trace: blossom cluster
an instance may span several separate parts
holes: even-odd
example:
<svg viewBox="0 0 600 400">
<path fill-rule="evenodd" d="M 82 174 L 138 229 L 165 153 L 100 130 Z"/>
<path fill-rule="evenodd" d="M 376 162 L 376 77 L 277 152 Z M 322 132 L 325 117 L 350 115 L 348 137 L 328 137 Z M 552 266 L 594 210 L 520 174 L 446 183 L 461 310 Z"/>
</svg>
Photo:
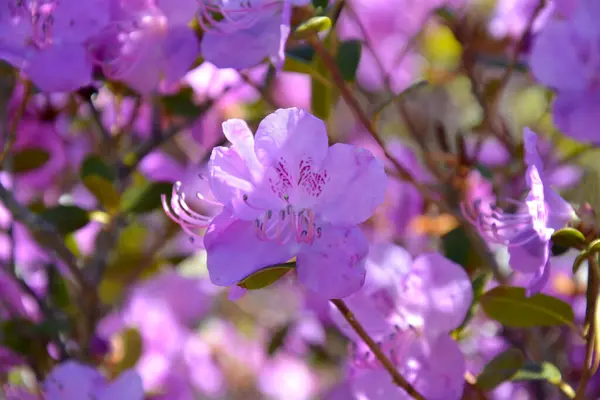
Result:
<svg viewBox="0 0 600 400">
<path fill-rule="evenodd" d="M 596 220 L 598 163 L 593 153 L 600 142 L 595 123 L 600 113 L 600 87 L 597 83 L 600 4 L 593 0 L 498 0 L 493 3 L 467 0 L 0 0 L 0 398 L 11 400 L 248 400 L 519 399 L 600 398 L 599 360 L 600 228 Z"/>
</svg>

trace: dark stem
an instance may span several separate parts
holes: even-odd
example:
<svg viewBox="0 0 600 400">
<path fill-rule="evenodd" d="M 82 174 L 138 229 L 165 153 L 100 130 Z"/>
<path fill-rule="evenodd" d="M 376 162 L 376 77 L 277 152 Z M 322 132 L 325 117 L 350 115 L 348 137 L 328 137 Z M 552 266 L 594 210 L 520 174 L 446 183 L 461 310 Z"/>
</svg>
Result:
<svg viewBox="0 0 600 400">
<path fill-rule="evenodd" d="M 594 254 L 588 258 L 589 267 L 588 268 L 587 299 L 585 321 L 585 325 L 588 327 L 586 335 L 586 353 L 581 378 L 576 393 L 575 400 L 584 400 L 586 389 L 590 378 L 596 371 L 598 367 L 598 356 L 595 352 L 596 343 L 598 339 L 596 322 L 600 279 L 598 269 L 599 267 L 597 259 L 597 255 Z"/>
<path fill-rule="evenodd" d="M 394 382 L 408 393 L 412 398 L 419 400 L 426 400 L 401 374 L 400 374 L 395 366 L 383 352 L 379 346 L 370 336 L 356 318 L 352 312 L 347 306 L 343 300 L 339 299 L 332 299 L 331 301 L 338 309 L 354 330 L 365 343 L 383 366 L 390 374 Z"/>
</svg>

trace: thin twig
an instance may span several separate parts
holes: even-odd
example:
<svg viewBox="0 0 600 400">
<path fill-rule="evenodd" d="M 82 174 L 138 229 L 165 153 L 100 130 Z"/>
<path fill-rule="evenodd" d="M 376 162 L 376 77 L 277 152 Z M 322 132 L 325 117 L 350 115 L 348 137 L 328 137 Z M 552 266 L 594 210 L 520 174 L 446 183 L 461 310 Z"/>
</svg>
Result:
<svg viewBox="0 0 600 400">
<path fill-rule="evenodd" d="M 14 218 L 26 226 L 30 231 L 38 240 L 41 245 L 54 252 L 65 264 L 73 278 L 73 283 L 77 286 L 79 290 L 88 290 L 92 289 L 83 275 L 78 265 L 77 258 L 65 244 L 57 230 L 48 222 L 19 203 L 7 189 L 0 182 L 0 200 L 11 213 Z"/>
<path fill-rule="evenodd" d="M 383 140 L 379 137 L 373 124 L 367 116 L 345 82 L 335 61 L 320 41 L 315 37 L 308 38 L 308 40 L 330 71 L 332 79 L 339 89 L 342 96 L 357 118 L 377 143 L 383 151 L 385 155 L 392 163 L 398 172 L 401 178 L 414 186 L 426 200 L 438 204 L 442 211 L 455 216 L 468 233 L 473 245 L 484 261 L 492 271 L 496 279 L 503 283 L 506 280 L 501 273 L 496 261 L 484 242 L 465 219 L 463 215 L 444 201 L 440 196 L 435 194 L 425 185 L 420 182 L 408 171 L 399 162 L 388 150 Z"/>
<path fill-rule="evenodd" d="M 111 134 L 106 128 L 103 122 L 102 123 L 102 118 L 100 113 L 96 107 L 91 97 L 92 96 L 85 96 L 85 102 L 89 107 L 92 115 L 92 119 L 93 119 L 97 129 L 95 130 L 98 134 L 101 143 L 110 143 L 111 139 Z"/>
<path fill-rule="evenodd" d="M 415 399 L 420 400 L 426 400 L 399 372 L 396 367 L 383 352 L 379 346 L 370 336 L 356 318 L 352 312 L 347 306 L 343 300 L 339 299 L 332 299 L 331 301 L 338 309 L 354 330 L 365 343 L 387 371 L 388 371 L 395 383 L 403 389 L 411 396 Z"/>
<path fill-rule="evenodd" d="M 598 269 L 599 268 L 596 254 L 588 258 L 588 277 L 587 298 L 585 322 L 588 327 L 586 337 L 585 358 L 581 378 L 576 393 L 575 400 L 584 400 L 588 382 L 594 373 L 597 366 L 594 357 L 599 358 L 594 353 L 595 347 L 595 343 L 598 339 L 596 330 L 597 326 L 596 322 L 600 279 Z"/>
<path fill-rule="evenodd" d="M 202 117 L 213 105 L 216 99 L 209 99 L 199 106 L 199 114 L 191 120 L 187 120 L 179 124 L 176 124 L 172 126 L 160 135 L 153 134 L 150 138 L 139 146 L 137 150 L 134 151 L 133 160 L 128 164 L 121 163 L 118 169 L 119 180 L 124 181 L 130 174 L 134 172 L 141 161 L 150 153 L 165 143 L 172 139 L 181 131 L 196 120 Z M 224 94 L 232 88 L 227 86 L 222 93 Z"/>
</svg>

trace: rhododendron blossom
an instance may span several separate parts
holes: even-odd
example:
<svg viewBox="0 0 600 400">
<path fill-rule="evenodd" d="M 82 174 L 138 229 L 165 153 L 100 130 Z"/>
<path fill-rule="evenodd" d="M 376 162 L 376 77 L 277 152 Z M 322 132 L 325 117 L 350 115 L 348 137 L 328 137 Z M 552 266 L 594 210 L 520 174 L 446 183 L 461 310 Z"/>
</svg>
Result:
<svg viewBox="0 0 600 400">
<path fill-rule="evenodd" d="M 465 360 L 457 344 L 449 335 L 450 331 L 458 327 L 464 319 L 473 299 L 470 280 L 462 268 L 439 254 L 427 252 L 413 260 L 405 250 L 399 247 L 386 247 L 378 256 L 370 255 L 367 270 L 367 281 L 361 290 L 345 299 L 348 306 L 372 337 L 379 342 L 382 349 L 406 379 L 410 382 L 428 399 L 450 400 L 460 399 L 464 382 Z M 334 320 L 346 335 L 350 337 L 355 343 L 350 369 L 349 381 L 357 399 L 410 399 L 411 397 L 394 383 L 379 361 L 336 310 L 332 310 Z"/>
<path fill-rule="evenodd" d="M 548 279 L 550 271 L 550 257 L 551 237 L 555 230 L 565 227 L 567 223 L 575 217 L 575 213 L 572 207 L 547 184 L 543 163 L 537 149 L 537 135 L 527 128 L 524 133 L 525 159 L 527 166 L 527 183 L 530 190 L 524 202 L 508 199 L 504 201 L 518 209 L 515 213 L 504 212 L 495 205 L 491 205 L 489 212 L 482 209 L 479 199 L 475 200 L 474 205 L 475 210 L 471 220 L 478 228 L 481 234 L 490 242 L 503 244 L 509 247 L 511 267 L 517 271 L 533 275 L 532 279 L 527 288 L 528 294 L 534 294 L 540 291 L 545 285 Z M 466 210 L 465 215 L 469 218 L 472 213 Z"/>
<path fill-rule="evenodd" d="M 257 65 L 266 58 L 270 58 L 277 67 L 281 67 L 285 56 L 284 52 L 285 44 L 290 33 L 291 5 L 298 5 L 309 4 L 308 0 L 202 0 L 198 19 L 205 32 L 201 45 L 201 51 L 204 58 L 220 68 L 227 68 L 244 69 Z M 222 19 L 217 19 L 215 15 L 221 15 Z"/>
<path fill-rule="evenodd" d="M 341 143 L 328 147 L 326 129 L 323 122 L 305 111 L 291 108 L 278 110 L 260 122 L 255 138 L 245 122 L 241 120 L 228 120 L 223 125 L 223 132 L 233 147 L 218 147 L 214 149 L 208 166 L 210 186 L 216 199 L 224 205 L 223 211 L 213 219 L 204 238 L 208 256 L 207 263 L 212 282 L 222 286 L 233 285 L 259 269 L 296 258 L 299 281 L 316 292 L 330 298 L 343 297 L 359 289 L 364 281 L 364 261 L 368 248 L 365 237 L 356 225 L 367 220 L 384 200 L 386 178 L 382 164 L 367 150 Z"/>
</svg>

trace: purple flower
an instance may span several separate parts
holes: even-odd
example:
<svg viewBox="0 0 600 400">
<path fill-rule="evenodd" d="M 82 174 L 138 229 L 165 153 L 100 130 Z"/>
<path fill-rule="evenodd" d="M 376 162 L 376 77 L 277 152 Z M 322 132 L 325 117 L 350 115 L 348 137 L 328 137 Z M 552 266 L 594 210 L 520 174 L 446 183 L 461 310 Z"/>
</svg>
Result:
<svg viewBox="0 0 600 400">
<path fill-rule="evenodd" d="M 175 272 L 166 272 L 141 284 L 133 289 L 122 310 L 105 318 L 98 327 L 99 336 L 108 339 L 112 339 L 118 342 L 120 332 L 125 328 L 134 328 L 138 330 L 143 342 L 143 353 L 135 367 L 141 377 L 145 391 L 165 392 L 165 399 L 182 398 L 191 398 L 190 393 L 197 391 L 207 394 L 213 394 L 222 390 L 222 385 L 220 371 L 213 360 L 209 346 L 205 343 L 191 330 L 208 311 L 212 303 L 209 297 L 215 287 L 207 281 L 182 277 Z M 209 375 L 210 379 L 205 380 L 201 377 Z"/>
<path fill-rule="evenodd" d="M 108 2 L 104 0 L 69 0 L 53 1 L 7 0 L 0 7 L 0 58 L 23 70 L 34 83 L 43 91 L 73 91 L 92 82 L 92 59 L 87 48 L 87 42 L 104 28 L 108 22 L 109 17 Z"/>
<path fill-rule="evenodd" d="M 180 0 L 144 2 L 133 0 L 113 0 L 112 15 L 112 23 L 94 42 L 95 54 L 105 73 L 109 78 L 122 81 L 143 94 L 147 94 L 157 89 L 159 84 L 163 78 L 166 85 L 175 83 L 184 76 L 198 55 L 199 45 L 194 33 L 188 24 L 193 19 L 198 7 L 194 0 Z"/>
<path fill-rule="evenodd" d="M 526 128 L 524 134 L 525 162 L 528 166 L 526 176 L 529 192 L 524 202 L 509 199 L 505 201 L 518 211 L 514 213 L 504 212 L 495 205 L 490 205 L 488 210 L 481 207 L 479 199 L 474 202 L 475 212 L 471 219 L 485 238 L 491 242 L 509 246 L 510 262 L 511 267 L 520 272 L 534 275 L 527 288 L 528 295 L 537 293 L 544 287 L 549 277 L 551 237 L 554 231 L 563 227 L 574 217 L 574 209 L 549 186 L 542 161 L 537 148 L 537 134 Z M 465 215 L 471 218 L 469 211 L 465 210 Z"/>
<path fill-rule="evenodd" d="M 600 62 L 600 52 L 597 43 L 600 38 L 600 31 L 596 22 L 600 15 L 600 8 L 598 2 L 591 0 L 579 0 L 571 15 L 566 19 L 554 19 L 549 21 L 537 36 L 534 42 L 529 63 L 533 73 L 540 82 L 554 89 L 557 94 L 553 107 L 554 122 L 566 134 L 578 140 L 600 144 L 600 138 L 592 127 L 598 124 L 598 110 L 600 106 L 599 76 Z M 560 62 L 555 62 L 559 56 Z"/>
<path fill-rule="evenodd" d="M 144 399 L 144 393 L 140 377 L 134 372 L 130 370 L 124 372 L 114 381 L 110 382 L 94 368 L 79 363 L 75 361 L 67 361 L 55 367 L 47 377 L 43 385 L 43 389 L 44 399 L 51 400 L 77 400 L 91 398 L 98 400 L 129 400 Z"/>
<path fill-rule="evenodd" d="M 449 336 L 449 332 L 459 326 L 464 319 L 473 299 L 470 280 L 463 268 L 437 253 L 426 253 L 413 260 L 404 249 L 390 245 L 378 260 L 369 258 L 367 282 L 361 290 L 346 299 L 348 306 L 370 335 L 379 342 L 382 349 L 404 377 L 410 382 L 428 399 L 459 399 L 463 390 L 465 361 L 457 343 Z M 359 393 L 366 399 L 410 399 L 409 395 L 395 385 L 386 371 L 338 312 L 334 311 L 331 316 L 344 333 L 355 342 L 349 378 L 355 395 Z"/>
<path fill-rule="evenodd" d="M 244 121 L 236 119 L 226 121 L 223 125 L 224 134 L 232 144 L 230 148 L 218 147 L 213 150 L 208 168 L 210 187 L 217 200 L 224 205 L 223 211 L 212 220 L 204 238 L 204 244 L 207 251 L 207 265 L 212 282 L 220 286 L 230 286 L 262 268 L 284 262 L 296 256 L 298 279 L 308 288 L 325 297 L 334 298 L 347 296 L 361 287 L 364 280 L 364 259 L 368 250 L 368 244 L 364 236 L 356 226 L 369 218 L 385 198 L 386 177 L 383 166 L 369 151 L 351 145 L 338 143 L 328 148 L 325 123 L 303 110 L 292 108 L 278 110 L 260 122 L 255 138 Z"/>
<path fill-rule="evenodd" d="M 199 21 L 204 30 L 201 46 L 202 57 L 220 68 L 247 69 L 260 63 L 266 58 L 270 58 L 277 68 L 282 67 L 284 59 L 284 47 L 290 32 L 291 5 L 309 4 L 308 0 L 202 0 Z M 224 18 L 218 21 L 215 18 L 214 14 L 221 14 Z"/>
</svg>

